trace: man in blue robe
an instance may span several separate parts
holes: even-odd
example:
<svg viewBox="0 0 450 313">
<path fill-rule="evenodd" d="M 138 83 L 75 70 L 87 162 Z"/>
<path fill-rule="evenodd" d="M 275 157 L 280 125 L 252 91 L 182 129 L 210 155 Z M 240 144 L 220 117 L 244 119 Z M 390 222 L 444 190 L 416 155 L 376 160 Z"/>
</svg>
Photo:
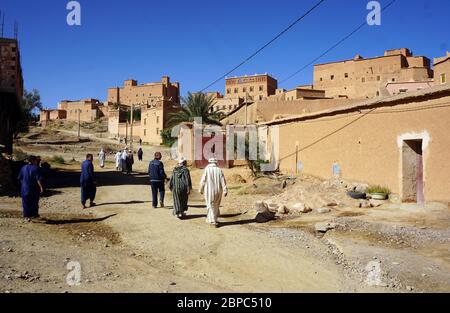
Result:
<svg viewBox="0 0 450 313">
<path fill-rule="evenodd" d="M 81 200 L 82 208 L 85 209 L 87 200 L 90 200 L 90 207 L 95 206 L 94 200 L 96 195 L 96 184 L 94 176 L 93 155 L 88 153 L 86 156 L 86 160 L 82 163 L 81 168 L 81 175 L 80 179 L 81 191 Z"/>
<path fill-rule="evenodd" d="M 27 159 L 29 163 L 22 168 L 19 174 L 18 179 L 21 183 L 21 192 L 23 211 L 23 215 L 26 221 L 30 221 L 34 218 L 39 218 L 39 199 L 44 190 L 42 182 L 42 178 L 40 170 L 38 166 L 38 161 L 35 156 L 31 156 Z"/>
</svg>

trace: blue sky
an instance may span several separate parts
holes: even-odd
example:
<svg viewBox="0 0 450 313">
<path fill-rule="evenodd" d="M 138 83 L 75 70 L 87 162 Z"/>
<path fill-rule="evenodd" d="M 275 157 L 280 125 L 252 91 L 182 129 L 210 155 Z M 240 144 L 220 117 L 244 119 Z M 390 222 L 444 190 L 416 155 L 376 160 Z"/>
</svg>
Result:
<svg viewBox="0 0 450 313">
<path fill-rule="evenodd" d="M 82 26 L 68 26 L 66 22 L 68 0 L 0 0 L 0 10 L 6 11 L 5 34 L 12 38 L 14 19 L 20 23 L 19 35 L 26 89 L 37 88 L 40 92 L 45 107 L 54 107 L 61 99 L 75 99 L 91 97 L 105 101 L 108 87 L 121 86 L 125 79 L 134 78 L 141 82 L 159 81 L 161 76 L 169 75 L 173 81 L 180 81 L 183 94 L 201 89 L 233 67 L 265 43 L 313 5 L 317 0 L 280 0 L 276 1 L 256 0 L 241 1 L 235 0 L 173 0 L 169 1 L 145 0 L 81 0 Z M 382 14 L 382 26 L 367 26 L 325 57 L 318 63 L 351 58 L 357 53 L 367 57 L 382 55 L 385 49 L 408 47 L 417 55 L 424 55 L 431 58 L 444 55 L 446 50 L 450 50 L 450 0 L 398 0 L 395 4 Z M 364 21 L 368 12 L 366 8 L 368 0 L 327 0 L 316 10 L 260 54 L 235 72 L 232 76 L 268 72 L 281 81 L 313 59 Z M 312 82 L 312 66 L 279 87 L 287 89 Z M 224 80 L 209 89 L 224 92 Z M 381 5 L 386 5 L 391 0 L 380 0 Z"/>
</svg>

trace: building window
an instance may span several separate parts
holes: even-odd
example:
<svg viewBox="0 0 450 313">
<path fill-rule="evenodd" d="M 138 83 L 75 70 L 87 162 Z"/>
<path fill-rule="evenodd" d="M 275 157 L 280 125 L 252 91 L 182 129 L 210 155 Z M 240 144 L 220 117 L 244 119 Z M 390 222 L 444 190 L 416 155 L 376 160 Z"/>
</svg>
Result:
<svg viewBox="0 0 450 313">
<path fill-rule="evenodd" d="M 264 90 L 264 86 L 259 86 L 259 91 L 263 91 Z"/>
<path fill-rule="evenodd" d="M 230 94 L 231 93 L 231 89 L 229 87 L 227 90 L 227 94 Z"/>
<path fill-rule="evenodd" d="M 392 82 L 395 82 L 395 78 L 392 78 Z"/>
<path fill-rule="evenodd" d="M 226 106 L 224 104 L 222 107 L 222 110 L 225 110 L 226 108 Z"/>
<path fill-rule="evenodd" d="M 144 136 L 146 136 L 146 129 L 144 129 Z"/>
<path fill-rule="evenodd" d="M 446 82 L 446 74 L 444 73 L 440 75 L 440 83 L 442 84 L 446 84 L 447 80 Z"/>
<path fill-rule="evenodd" d="M 247 87 L 243 87 L 242 91 L 245 93 L 247 91 L 246 88 Z"/>
<path fill-rule="evenodd" d="M 253 92 L 254 91 L 254 87 L 252 85 L 250 88 L 250 92 Z"/>
<path fill-rule="evenodd" d="M 232 110 L 232 105 L 229 105 L 229 110 Z"/>
<path fill-rule="evenodd" d="M 236 88 L 234 88 L 234 92 L 235 94 L 238 93 L 238 89 Z"/>
<path fill-rule="evenodd" d="M 322 77 L 318 80 L 323 81 L 323 78 Z"/>
<path fill-rule="evenodd" d="M 344 76 L 346 78 L 348 78 L 348 73 L 345 73 Z"/>
<path fill-rule="evenodd" d="M 263 100 L 263 96 L 261 94 L 259 97 L 259 100 Z"/>
<path fill-rule="evenodd" d="M 362 83 L 365 83 L 365 77 L 362 77 L 361 80 Z"/>
<path fill-rule="evenodd" d="M 156 123 L 159 123 L 159 116 L 156 116 Z"/>
<path fill-rule="evenodd" d="M 378 75 L 377 77 L 377 81 L 381 81 L 381 76 Z"/>
<path fill-rule="evenodd" d="M 330 78 L 332 80 L 334 80 L 334 75 L 331 75 Z"/>
<path fill-rule="evenodd" d="M 147 120 L 148 119 L 144 118 L 144 125 L 146 125 Z"/>
<path fill-rule="evenodd" d="M 399 93 L 406 93 L 408 90 L 409 89 L 399 89 Z"/>
<path fill-rule="evenodd" d="M 160 131 L 159 133 L 159 128 L 156 129 L 156 134 L 159 135 Z"/>
</svg>

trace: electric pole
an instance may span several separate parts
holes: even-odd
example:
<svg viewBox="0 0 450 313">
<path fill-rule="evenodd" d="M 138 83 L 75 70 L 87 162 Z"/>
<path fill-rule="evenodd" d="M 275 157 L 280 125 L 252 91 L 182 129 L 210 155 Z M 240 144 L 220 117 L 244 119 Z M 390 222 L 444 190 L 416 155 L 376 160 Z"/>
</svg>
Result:
<svg viewBox="0 0 450 313">
<path fill-rule="evenodd" d="M 245 101 L 244 99 L 245 105 L 245 127 L 247 127 L 247 100 L 248 102 L 247 92 L 245 95 Z"/>
<path fill-rule="evenodd" d="M 80 135 L 81 131 L 80 127 L 81 129 L 80 122 L 80 117 L 81 109 L 79 109 L 77 110 L 78 114 L 78 140 L 80 140 Z"/>
<path fill-rule="evenodd" d="M 133 127 L 134 111 L 134 104 L 132 104 L 131 107 L 131 120 L 130 137 L 130 149 L 133 154 Z"/>
</svg>

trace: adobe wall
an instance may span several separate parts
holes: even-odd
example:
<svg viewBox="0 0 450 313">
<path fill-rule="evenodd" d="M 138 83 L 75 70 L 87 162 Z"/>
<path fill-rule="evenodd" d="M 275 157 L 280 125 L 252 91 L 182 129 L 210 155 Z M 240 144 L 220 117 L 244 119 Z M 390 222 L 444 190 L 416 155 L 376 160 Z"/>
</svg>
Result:
<svg viewBox="0 0 450 313">
<path fill-rule="evenodd" d="M 425 201 L 450 201 L 450 137 L 448 133 L 450 117 L 450 95 L 444 97 L 427 100 L 417 100 L 391 107 L 381 107 L 371 112 L 367 110 L 348 113 L 279 125 L 279 144 L 281 161 L 280 168 L 283 172 L 296 173 L 296 144 L 299 150 L 298 158 L 302 163 L 304 173 L 315 175 L 325 179 L 332 178 L 332 167 L 334 163 L 338 163 L 341 169 L 341 175 L 343 179 L 386 185 L 395 193 L 401 193 L 402 187 L 402 139 L 423 138 L 424 182 Z"/>
</svg>

